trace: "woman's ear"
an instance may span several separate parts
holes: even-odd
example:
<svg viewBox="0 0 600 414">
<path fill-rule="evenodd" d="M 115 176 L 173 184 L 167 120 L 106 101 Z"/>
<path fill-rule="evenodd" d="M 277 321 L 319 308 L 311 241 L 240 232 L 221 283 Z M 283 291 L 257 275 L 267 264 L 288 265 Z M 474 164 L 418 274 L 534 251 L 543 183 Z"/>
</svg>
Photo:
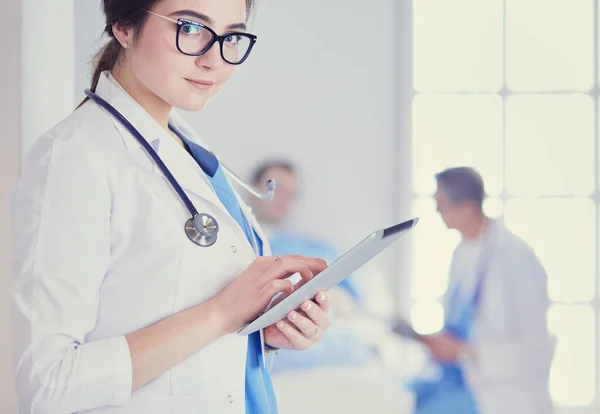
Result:
<svg viewBox="0 0 600 414">
<path fill-rule="evenodd" d="M 126 27 L 124 27 L 118 23 L 114 23 L 112 27 L 112 31 L 115 38 L 121 45 L 125 48 L 132 44 L 133 33 L 133 29 Z"/>
</svg>

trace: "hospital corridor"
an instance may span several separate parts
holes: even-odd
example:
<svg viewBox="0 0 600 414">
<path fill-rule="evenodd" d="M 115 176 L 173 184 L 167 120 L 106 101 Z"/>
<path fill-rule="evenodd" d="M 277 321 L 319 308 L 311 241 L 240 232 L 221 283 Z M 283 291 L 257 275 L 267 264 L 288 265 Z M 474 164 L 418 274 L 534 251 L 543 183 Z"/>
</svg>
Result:
<svg viewBox="0 0 600 414">
<path fill-rule="evenodd" d="M 330 414 L 600 414 L 600 0 L 0 0 L 0 237 L 0 414 Z"/>
</svg>

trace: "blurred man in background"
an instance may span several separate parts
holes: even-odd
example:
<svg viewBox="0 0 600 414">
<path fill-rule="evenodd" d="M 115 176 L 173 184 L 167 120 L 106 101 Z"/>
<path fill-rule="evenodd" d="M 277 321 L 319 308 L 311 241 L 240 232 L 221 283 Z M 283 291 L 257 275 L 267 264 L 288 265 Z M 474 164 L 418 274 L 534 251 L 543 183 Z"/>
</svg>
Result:
<svg viewBox="0 0 600 414">
<path fill-rule="evenodd" d="M 442 332 L 417 337 L 429 349 L 431 364 L 425 375 L 412 383 L 416 398 L 416 414 L 498 414 L 514 413 L 549 414 L 552 410 L 548 387 L 548 380 L 552 355 L 552 343 L 546 325 L 546 314 L 548 305 L 546 273 L 531 248 L 522 240 L 513 234 L 499 221 L 486 217 L 482 209 L 485 193 L 481 176 L 472 168 L 462 167 L 446 170 L 436 175 L 438 187 L 435 196 L 438 211 L 448 228 L 457 230 L 463 238 L 453 254 L 445 307 L 445 322 Z"/>
</svg>

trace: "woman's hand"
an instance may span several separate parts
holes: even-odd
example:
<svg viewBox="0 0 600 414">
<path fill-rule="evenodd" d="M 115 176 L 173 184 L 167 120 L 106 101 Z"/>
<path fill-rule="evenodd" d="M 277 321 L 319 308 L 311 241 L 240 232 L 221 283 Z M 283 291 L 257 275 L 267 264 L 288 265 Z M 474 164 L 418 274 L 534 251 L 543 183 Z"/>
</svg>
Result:
<svg viewBox="0 0 600 414">
<path fill-rule="evenodd" d="M 258 258 L 238 277 L 228 286 L 212 299 L 218 322 L 223 328 L 225 334 L 236 332 L 257 316 L 260 312 L 264 311 L 275 295 L 281 292 L 290 294 L 294 288 L 290 280 L 283 280 L 296 273 L 300 274 L 304 282 L 309 280 L 327 267 L 327 263 L 320 259 L 294 255 L 287 255 L 275 258 L 268 256 Z M 309 309 L 313 314 L 314 309 Z"/>
<path fill-rule="evenodd" d="M 291 311 L 287 316 L 287 320 L 282 320 L 264 329 L 264 333 L 265 343 L 272 347 L 285 349 L 304 350 L 308 348 L 321 339 L 324 331 L 329 327 L 330 323 L 328 315 L 329 302 L 329 298 L 326 293 L 322 292 L 315 297 L 315 301 L 307 301 L 302 304 L 299 311 Z"/>
</svg>

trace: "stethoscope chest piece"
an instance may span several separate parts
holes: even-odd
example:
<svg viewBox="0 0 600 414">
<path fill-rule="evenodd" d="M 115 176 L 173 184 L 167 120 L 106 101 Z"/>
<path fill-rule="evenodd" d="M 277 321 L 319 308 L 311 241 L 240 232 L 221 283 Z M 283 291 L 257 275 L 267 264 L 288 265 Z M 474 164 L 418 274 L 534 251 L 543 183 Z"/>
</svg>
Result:
<svg viewBox="0 0 600 414">
<path fill-rule="evenodd" d="M 185 232 L 189 239 L 195 244 L 202 247 L 209 247 L 215 244 L 217 240 L 219 230 L 219 226 L 216 220 L 211 216 L 205 213 L 199 213 L 185 223 Z"/>
</svg>

